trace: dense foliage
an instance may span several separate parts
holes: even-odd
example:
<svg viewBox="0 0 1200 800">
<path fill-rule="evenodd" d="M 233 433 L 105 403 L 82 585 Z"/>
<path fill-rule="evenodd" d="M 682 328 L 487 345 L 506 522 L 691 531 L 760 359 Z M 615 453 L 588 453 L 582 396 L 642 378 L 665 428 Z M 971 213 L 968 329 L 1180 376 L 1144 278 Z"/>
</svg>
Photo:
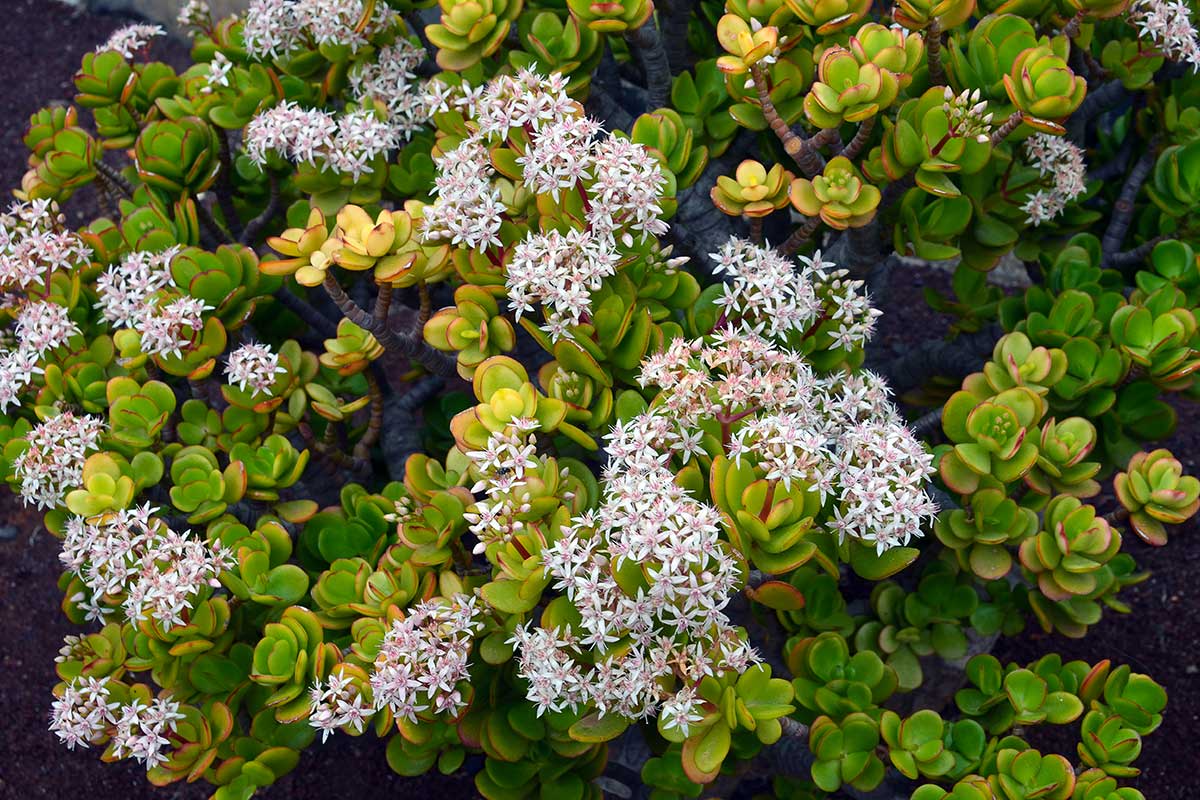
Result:
<svg viewBox="0 0 1200 800">
<path fill-rule="evenodd" d="M 149 58 L 157 28 L 133 25 L 82 58 L 73 105 L 43 108 L 28 124 L 29 169 L 0 225 L 0 273 L 7 326 L 0 355 L 0 472 L 62 542 L 62 611 L 83 630 L 62 645 L 50 727 L 66 744 L 142 761 L 152 784 L 207 780 L 220 800 L 249 797 L 292 769 L 318 736 L 377 734 L 399 774 L 469 769 L 488 800 L 595 797 L 640 769 L 639 797 L 761 793 L 806 800 L 836 793 L 935 800 L 1138 800 L 1136 758 L 1167 704 L 1162 686 L 1110 661 L 1003 664 L 987 653 L 995 639 L 1033 626 L 1078 638 L 1105 613 L 1127 613 L 1120 590 L 1144 578 L 1121 544 L 1131 533 L 1156 546 L 1200 508 L 1200 485 L 1158 441 L 1175 429 L 1169 396 L 1196 399 L 1200 262 L 1192 247 L 1200 189 L 1199 44 L 1183 0 L 900 0 L 890 8 L 854 0 L 566 0 L 285 0 L 253 0 L 245 17 L 214 21 L 200 0 L 182 8 L 195 63 L 183 73 Z M 927 298 L 953 332 L 893 358 L 871 341 L 889 275 L 916 260 L 949 262 L 954 294 Z M 1078 727 L 1077 751 L 1044 754 L 1031 743 L 1040 723 Z M 78 195 L 99 202 L 101 216 L 73 230 L 60 210 Z M 989 275 L 1017 271 L 1029 288 L 1004 293 Z"/>
</svg>

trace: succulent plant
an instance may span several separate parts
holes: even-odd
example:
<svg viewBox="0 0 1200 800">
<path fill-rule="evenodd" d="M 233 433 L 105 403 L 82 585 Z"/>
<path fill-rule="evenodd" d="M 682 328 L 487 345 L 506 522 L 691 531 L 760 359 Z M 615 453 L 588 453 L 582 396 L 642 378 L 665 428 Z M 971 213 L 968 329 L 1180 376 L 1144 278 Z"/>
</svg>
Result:
<svg viewBox="0 0 1200 800">
<path fill-rule="evenodd" d="M 870 713 L 896 691 L 898 682 L 895 671 L 884 663 L 873 651 L 860 651 L 851 656 L 845 639 L 839 634 L 827 631 L 815 637 L 800 639 L 787 653 L 788 667 L 796 677 L 793 681 L 797 703 L 808 712 L 809 721 L 822 714 L 839 721 L 854 712 Z"/>
<path fill-rule="evenodd" d="M 1140 452 L 1134 455 L 1125 470 L 1114 477 L 1114 490 L 1121 505 L 1130 514 L 1130 523 L 1135 533 L 1147 543 L 1161 546 L 1167 543 L 1167 534 L 1164 525 L 1178 525 L 1193 516 L 1200 507 L 1200 481 L 1191 476 L 1184 475 L 1182 465 L 1169 450 L 1159 448 L 1151 452 Z"/>
<path fill-rule="evenodd" d="M 793 175 L 777 164 L 767 170 L 761 163 L 751 160 L 745 160 L 739 164 L 733 178 L 726 175 L 718 176 L 716 185 L 711 190 L 712 202 L 723 212 L 732 216 L 740 215 L 753 218 L 766 216 L 788 204 L 788 189 Z"/>
<path fill-rule="evenodd" d="M 943 414 L 943 427 L 954 446 L 942 455 L 939 468 L 943 480 L 949 488 L 967 494 L 975 491 L 984 476 L 990 476 L 1003 483 L 1009 483 L 1025 476 L 1037 461 L 1039 450 L 1035 442 L 1027 440 L 1042 415 L 1043 403 L 1038 394 L 1026 387 L 1019 385 L 984 400 L 969 391 L 960 390 L 947 401 Z"/>
<path fill-rule="evenodd" d="M 632 140 L 649 148 L 660 160 L 664 168 L 671 170 L 680 189 L 686 188 L 696 182 L 708 163 L 709 152 L 707 146 L 697 143 L 695 133 L 678 111 L 673 108 L 662 108 L 650 113 L 640 115 L 634 122 L 630 134 Z"/>
<path fill-rule="evenodd" d="M 1022 566 L 1036 577 L 1040 591 L 1052 600 L 1065 600 L 1092 592 L 1097 586 L 1096 572 L 1120 550 L 1121 537 L 1103 517 L 1097 517 L 1094 507 L 1083 505 L 1076 497 L 1060 495 L 1051 500 L 1045 511 L 1041 531 L 1021 544 L 1020 555 Z"/>
<path fill-rule="evenodd" d="M 439 23 L 426 26 L 425 33 L 431 43 L 438 48 L 437 62 L 443 69 L 460 70 L 471 67 L 482 58 L 493 55 L 500 46 L 522 9 L 522 0 L 440 0 L 441 17 Z"/>
<path fill-rule="evenodd" d="M 470 284 L 457 288 L 454 295 L 455 305 L 441 310 L 434 314 L 424 326 L 424 338 L 430 345 L 440 350 L 457 353 L 458 372 L 464 379 L 471 379 L 476 367 L 489 357 L 511 350 L 516 344 L 516 332 L 507 318 L 501 315 L 496 299 L 489 293 Z"/>
<path fill-rule="evenodd" d="M 1070 762 L 1062 756 L 1055 754 L 1043 755 L 1035 750 L 1003 749 L 997 755 L 997 774 L 989 779 L 993 789 L 997 796 L 1012 800 L 1029 800 L 1036 797 L 1052 800 L 1066 800 L 1071 797 L 1075 784 L 1075 774 Z"/>
<path fill-rule="evenodd" d="M 863 19 L 869 9 L 870 4 L 861 0 L 850 2 L 843 0 L 787 0 L 787 6 L 804 24 L 815 28 L 818 35 L 825 36 L 847 28 Z"/>
<path fill-rule="evenodd" d="M 810 746 L 816 759 L 811 768 L 813 780 L 822 791 L 833 792 L 845 784 L 861 791 L 872 791 L 884 778 L 884 765 L 874 751 L 880 742 L 879 724 L 865 713 L 853 713 L 838 723 L 827 717 L 819 717 L 810 728 Z"/>
<path fill-rule="evenodd" d="M 181 195 L 195 195 L 211 187 L 220 168 L 217 153 L 217 133 L 208 123 L 195 117 L 184 117 L 177 120 L 160 120 L 147 124 L 133 146 L 139 176 L 147 185 L 165 192 L 174 199 Z"/>
<path fill-rule="evenodd" d="M 864 179 L 856 167 L 846 158 L 839 156 L 832 159 L 826 164 L 823 174 L 815 176 L 811 181 L 805 178 L 796 178 L 791 183 L 789 194 L 793 207 L 802 214 L 809 217 L 819 217 L 832 228 L 839 229 L 862 227 L 873 219 L 881 197 L 880 191 Z"/>
<path fill-rule="evenodd" d="M 745 73 L 773 52 L 778 45 L 778 30 L 770 26 L 752 30 L 750 25 L 740 17 L 732 14 L 725 14 L 717 25 L 717 38 L 726 54 L 717 59 L 716 65 L 723 73 L 736 75 Z"/>
<path fill-rule="evenodd" d="M 1060 122 L 1078 107 L 1087 91 L 1087 81 L 1074 73 L 1066 62 L 1069 43 L 1064 36 L 1047 43 L 1031 47 L 1018 54 L 1009 70 L 1003 77 L 1006 92 L 1025 123 L 1036 130 L 1060 135 L 1065 130 Z"/>
<path fill-rule="evenodd" d="M 860 122 L 875 115 L 891 106 L 898 96 L 903 75 L 891 68 L 909 68 L 919 55 L 919 47 L 913 47 L 911 43 L 921 41 L 916 37 L 907 37 L 908 47 L 896 46 L 895 40 L 881 34 L 862 40 L 853 39 L 851 51 L 835 45 L 823 52 L 817 66 L 817 77 L 804 101 L 804 111 L 810 122 L 820 128 L 835 128 L 844 122 Z M 876 40 L 883 36 L 883 46 Z"/>
<path fill-rule="evenodd" d="M 1008 574 L 1013 559 L 1006 546 L 1019 544 L 1038 530 L 1039 521 L 1035 512 L 1019 505 L 998 489 L 982 489 L 972 494 L 969 509 L 955 509 L 940 515 L 934 530 L 941 542 L 955 551 L 961 564 L 982 578 L 990 580 L 1001 578 Z"/>
<path fill-rule="evenodd" d="M 639 28 L 649 19 L 655 9 L 651 0 L 618 0 L 614 2 L 600 3 L 583 0 L 568 0 L 567 5 L 572 16 L 592 30 L 601 33 L 621 33 Z"/>
</svg>

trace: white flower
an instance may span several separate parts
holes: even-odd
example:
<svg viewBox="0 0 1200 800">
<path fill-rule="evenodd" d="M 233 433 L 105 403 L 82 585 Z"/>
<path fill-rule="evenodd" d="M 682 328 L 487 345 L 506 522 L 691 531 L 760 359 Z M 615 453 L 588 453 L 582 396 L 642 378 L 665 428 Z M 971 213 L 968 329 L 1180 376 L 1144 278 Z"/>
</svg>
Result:
<svg viewBox="0 0 1200 800">
<path fill-rule="evenodd" d="M 97 449 L 104 427 L 103 419 L 90 416 L 77 416 L 68 410 L 40 424 L 25 437 L 29 447 L 13 461 L 14 474 L 20 481 L 20 492 L 26 503 L 36 505 L 40 508 L 51 508 L 61 504 L 68 490 L 82 485 L 84 462 L 88 453 Z"/>
<path fill-rule="evenodd" d="M 159 25 L 131 24 L 114 31 L 107 41 L 96 48 L 96 53 L 112 50 L 118 52 L 127 60 L 133 59 L 137 53 L 147 47 L 151 39 L 166 35 L 165 29 Z"/>
<path fill-rule="evenodd" d="M 229 550 L 172 530 L 155 515 L 156 509 L 146 505 L 86 520 L 75 516 L 68 521 L 60 558 L 67 570 L 80 577 L 94 602 L 109 603 L 108 598 L 123 597 L 122 605 L 127 619 L 132 622 L 150 618 L 166 630 L 185 623 L 185 616 L 192 608 L 197 593 L 216 584 L 218 575 L 235 563 Z M 112 610 L 107 604 L 97 609 L 102 617 Z"/>
<path fill-rule="evenodd" d="M 240 389 L 270 395 L 275 376 L 287 372 L 279 363 L 279 356 L 266 344 L 248 343 L 231 352 L 228 357 L 226 369 L 227 380 L 230 385 L 237 385 Z"/>
<path fill-rule="evenodd" d="M 1032 164 L 1042 176 L 1052 181 L 1052 188 L 1036 190 L 1021 207 L 1028 216 L 1028 221 L 1035 226 L 1052 219 L 1063 212 L 1066 206 L 1086 190 L 1086 167 L 1082 149 L 1063 137 L 1039 133 L 1030 137 L 1025 144 L 1026 152 Z"/>
<path fill-rule="evenodd" d="M 1148 40 L 1170 60 L 1191 65 L 1193 71 L 1200 71 L 1200 42 L 1197 31 L 1191 19 L 1191 7 L 1183 0 L 1134 0 L 1128 11 L 1129 19 L 1138 29 L 1140 36 Z"/>
</svg>

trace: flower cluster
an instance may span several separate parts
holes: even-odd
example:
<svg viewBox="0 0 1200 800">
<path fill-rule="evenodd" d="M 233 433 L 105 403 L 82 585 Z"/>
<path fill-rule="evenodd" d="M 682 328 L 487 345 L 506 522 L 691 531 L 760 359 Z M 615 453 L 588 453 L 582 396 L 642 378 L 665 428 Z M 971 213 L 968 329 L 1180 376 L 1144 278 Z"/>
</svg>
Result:
<svg viewBox="0 0 1200 800">
<path fill-rule="evenodd" d="M 386 106 L 389 124 L 395 129 L 401 142 L 426 125 L 428 114 L 415 71 L 425 58 L 423 49 L 406 38 L 400 38 L 393 44 L 380 48 L 373 61 L 361 61 L 353 67 L 349 76 L 350 95 L 360 102 L 365 100 L 382 102 Z"/>
<path fill-rule="evenodd" d="M 91 619 L 102 619 L 112 612 L 115 603 L 123 606 L 127 619 L 134 622 L 149 618 L 166 628 L 186 624 L 185 615 L 192 609 L 195 596 L 206 588 L 220 585 L 216 577 L 235 563 L 230 551 L 173 530 L 153 514 L 158 510 L 148 505 L 122 510 L 89 519 L 74 517 L 68 522 L 60 558 L 68 570 L 79 576 L 91 595 L 79 602 Z"/>
<path fill-rule="evenodd" d="M 774 250 L 734 237 L 727 241 L 717 253 L 711 254 L 715 274 L 728 276 L 718 303 L 724 310 L 724 319 L 750 328 L 771 338 L 785 338 L 794 333 L 805 334 L 828 319 L 838 323 L 832 336 L 840 347 L 848 349 L 864 344 L 870 337 L 879 314 L 862 291 L 864 281 L 848 279 L 847 272 L 824 260 L 819 249 L 812 257 L 798 256 L 801 269 L 797 272 L 791 260 Z"/>
<path fill-rule="evenodd" d="M 354 682 L 343 674 L 333 673 L 324 681 L 317 681 L 310 689 L 310 708 L 309 725 L 322 732 L 322 741 L 326 741 L 334 731 L 348 725 L 358 732 L 362 731 L 367 721 L 374 712 Z"/>
<path fill-rule="evenodd" d="M 185 718 L 179 711 L 179 703 L 165 697 L 157 697 L 148 704 L 136 699 L 121 708 L 121 713 L 115 722 L 115 731 L 112 737 L 114 758 L 134 757 L 149 769 L 167 761 L 167 755 L 162 751 L 172 743 L 165 734 L 175 730 L 177 721 Z"/>
<path fill-rule="evenodd" d="M 97 305 L 105 319 L 117 327 L 134 329 L 140 333 L 141 350 L 148 355 L 181 355 L 204 325 L 203 313 L 212 309 L 200 299 L 180 294 L 168 270 L 179 248 L 174 247 L 163 251 L 152 253 L 136 251 L 126 254 L 119 264 L 113 265 L 97 279 L 98 300 Z"/>
<path fill-rule="evenodd" d="M 205 93 L 210 93 L 218 87 L 230 87 L 229 74 L 233 67 L 233 63 L 221 52 L 217 50 L 208 66 L 208 72 L 206 78 L 207 84 L 201 91 Z"/>
<path fill-rule="evenodd" d="M 352 110 L 340 115 L 318 109 L 306 109 L 288 100 L 254 117 L 245 130 L 245 150 L 253 162 L 264 165 L 271 153 L 278 154 L 298 163 L 317 165 L 335 172 L 352 176 L 355 180 L 375 170 L 371 162 L 397 148 L 417 126 L 401 117 L 398 125 L 382 119 L 373 111 L 365 109 Z"/>
<path fill-rule="evenodd" d="M 176 18 L 176 24 L 182 29 L 197 29 L 205 29 L 212 25 L 212 14 L 211 9 L 206 0 L 187 0 L 180 8 Z"/>
<path fill-rule="evenodd" d="M 557 73 L 546 79 L 527 69 L 514 76 L 500 76 L 482 88 L 454 88 L 432 81 L 426 88 L 431 114 L 459 108 L 468 119 L 471 132 L 457 147 L 438 158 L 434 202 L 424 210 L 423 235 L 427 240 L 446 239 L 482 252 L 500 245 L 499 230 L 506 211 L 489 151 L 515 137 L 528 139 L 515 163 L 522 169 L 521 185 L 532 192 L 556 199 L 577 192 L 582 202 L 582 227 L 566 232 L 532 233 L 515 246 L 506 264 L 508 295 L 519 315 L 542 304 L 549 334 L 555 340 L 569 336 L 568 327 L 579 323 L 591 310 L 590 296 L 602 278 L 615 273 L 623 249 L 667 231 L 660 198 L 667 181 L 657 160 L 645 147 L 619 137 L 597 138 L 601 130 L 566 93 L 566 79 Z"/>
<path fill-rule="evenodd" d="M 993 116 L 988 110 L 988 102 L 982 98 L 981 91 L 977 88 L 973 90 L 967 89 L 956 95 L 951 88 L 945 86 L 943 109 L 946 113 L 951 131 L 959 138 L 972 138 L 981 143 L 989 143 Z"/>
<path fill-rule="evenodd" d="M 406 618 L 395 622 L 381 643 L 370 679 L 375 709 L 388 708 L 395 717 L 416 722 L 418 713 L 426 711 L 455 715 L 466 706 L 457 684 L 469 677 L 469 660 L 474 634 L 483 629 L 475 596 L 458 595 L 452 598 L 424 601 L 414 607 Z"/>
<path fill-rule="evenodd" d="M 1190 65 L 1194 71 L 1200 71 L 1200 36 L 1191 19 L 1192 11 L 1188 3 L 1178 0 L 1134 0 L 1129 9 L 1129 16 L 1141 36 L 1147 39 L 1167 57 L 1174 61 Z"/>
<path fill-rule="evenodd" d="M 111 50 L 119 53 L 126 59 L 133 59 L 138 53 L 146 48 L 151 40 L 157 37 L 166 35 L 165 29 L 159 25 L 137 24 L 133 24 L 122 27 L 111 34 L 108 40 L 96 48 L 96 52 L 102 52 Z"/>
<path fill-rule="evenodd" d="M 722 611 L 742 578 L 736 561 L 720 538 L 720 513 L 679 486 L 665 461 L 670 452 L 661 445 L 672 438 L 671 423 L 660 413 L 646 413 L 616 427 L 606 439 L 610 460 L 605 470 L 601 505 L 575 519 L 543 554 L 544 568 L 580 613 L 580 632 L 519 628 L 512 639 L 520 648 L 520 674 L 528 683 L 527 697 L 542 712 L 592 704 L 601 714 L 614 713 L 631 718 L 651 716 L 673 695 L 667 688 L 678 680 L 690 686 L 705 676 L 741 672 L 758 657 Z M 644 584 L 629 592 L 618 581 L 618 575 L 644 575 Z M 591 649 L 595 666 L 589 669 L 571 655 Z M 630 646 L 612 649 L 613 644 L 628 639 Z M 686 730 L 686 714 L 676 721 Z"/>
<path fill-rule="evenodd" d="M 69 310 L 65 307 L 49 301 L 24 301 L 17 296 L 17 315 L 14 330 L 16 348 L 9 350 L 0 350 L 0 412 L 19 402 L 17 395 L 32 382 L 34 375 L 44 373 L 40 362 L 47 354 L 68 343 L 70 339 L 80 333 L 78 326 L 69 317 Z"/>
<path fill-rule="evenodd" d="M 20 480 L 20 492 L 26 503 L 42 508 L 50 508 L 61 504 L 67 491 L 82 484 L 84 459 L 88 453 L 97 449 L 105 426 L 101 419 L 87 415 L 77 416 L 71 411 L 64 412 L 40 424 L 27 435 L 28 448 L 13 462 L 14 475 Z"/>
<path fill-rule="evenodd" d="M 1028 221 L 1036 226 L 1052 219 L 1062 213 L 1068 204 L 1084 192 L 1086 188 L 1086 167 L 1082 149 L 1063 137 L 1040 133 L 1032 136 L 1025 143 L 1026 152 L 1032 164 L 1042 176 L 1051 180 L 1053 184 L 1050 189 L 1040 189 L 1033 193 L 1021 208 L 1028 214 Z"/>
<path fill-rule="evenodd" d="M 68 271 L 89 261 L 90 255 L 89 249 L 77 235 L 63 227 L 64 219 L 52 201 L 44 200 L 13 203 L 5 213 L 0 215 L 0 288 L 26 288 L 44 283 L 48 276 L 56 270 Z"/>
<path fill-rule="evenodd" d="M 938 511 L 923 487 L 932 470 L 932 457 L 899 420 L 882 379 L 870 373 L 817 376 L 798 355 L 780 349 L 751 331 L 727 329 L 705 340 L 675 340 L 664 352 L 645 360 L 641 376 L 643 384 L 662 388 L 660 432 L 651 441 L 638 443 L 686 460 L 693 455 L 702 421 L 713 418 L 721 426 L 727 455 L 737 463 L 748 462 L 762 471 L 764 478 L 790 488 L 794 482 L 817 494 L 823 506 L 832 499 L 830 529 L 874 545 L 879 552 L 921 535 L 921 524 Z"/>
<path fill-rule="evenodd" d="M 465 517 L 478 541 L 474 549 L 475 554 L 484 552 L 490 543 L 507 541 L 524 527 L 519 515 L 526 510 L 521 491 L 526 484 L 526 474 L 540 465 L 533 433 L 540 425 L 535 419 L 517 418 L 503 429 L 491 434 L 484 450 L 469 452 L 468 456 L 480 474 L 480 480 L 471 488 L 474 493 L 484 492 L 485 499 L 477 501 Z M 570 501 L 570 496 L 563 496 L 563 500 Z"/>
<path fill-rule="evenodd" d="M 286 372 L 279 364 L 279 357 L 268 345 L 248 342 L 229 354 L 226 369 L 227 382 L 231 385 L 237 385 L 240 389 L 269 395 L 277 375 Z"/>
<path fill-rule="evenodd" d="M 364 0 L 252 0 L 245 16 L 243 35 L 247 51 L 255 58 L 266 61 L 286 56 L 310 40 L 318 45 L 344 46 L 355 52 L 366 45 L 372 36 L 394 24 L 397 16 L 385 3 L 369 3 Z"/>
<path fill-rule="evenodd" d="M 109 685 L 110 675 L 99 679 L 90 677 L 76 679 L 67 684 L 61 697 L 56 698 L 52 705 L 50 728 L 68 748 L 73 750 L 77 746 L 86 747 L 103 742 L 108 727 L 116 721 L 116 710 L 120 708 L 120 703 L 113 700 Z"/>
</svg>

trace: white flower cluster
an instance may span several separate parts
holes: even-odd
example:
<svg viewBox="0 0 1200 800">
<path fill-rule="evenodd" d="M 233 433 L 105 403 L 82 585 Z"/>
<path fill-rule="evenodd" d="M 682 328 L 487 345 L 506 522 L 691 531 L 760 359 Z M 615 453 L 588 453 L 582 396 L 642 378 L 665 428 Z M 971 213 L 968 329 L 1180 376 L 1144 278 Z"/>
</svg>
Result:
<svg viewBox="0 0 1200 800">
<path fill-rule="evenodd" d="M 90 251 L 80 238 L 63 226 L 63 218 L 51 200 L 13 203 L 0 217 L 0 288 L 26 288 L 32 285 L 44 283 L 52 272 L 59 269 L 65 270 L 85 264 L 90 260 Z"/>
<path fill-rule="evenodd" d="M 52 705 L 50 728 L 71 751 L 77 746 L 85 747 L 102 742 L 108 728 L 116 719 L 116 709 L 120 709 L 120 703 L 113 701 L 108 683 L 110 675 L 99 679 L 79 677 L 68 683 L 62 696 L 54 701 Z"/>
<path fill-rule="evenodd" d="M 361 733 L 367 721 L 375 712 L 359 691 L 357 685 L 349 678 L 338 672 L 330 674 L 327 681 L 318 681 L 310 688 L 310 714 L 308 720 L 311 727 L 322 732 L 322 743 L 336 730 L 345 726 L 349 726 Z"/>
<path fill-rule="evenodd" d="M 212 13 L 209 4 L 204 0 L 188 0 L 180 8 L 176 18 L 176 23 L 180 29 L 203 29 L 211 25 L 212 21 Z M 189 34 L 194 32 L 189 30 Z"/>
<path fill-rule="evenodd" d="M 67 685 L 62 696 L 52 703 L 50 729 L 71 749 L 102 743 L 106 737 L 111 737 L 114 758 L 132 757 L 143 763 L 148 770 L 169 760 L 165 752 L 171 742 L 166 733 L 176 731 L 177 721 L 183 719 L 179 703 L 166 696 L 156 697 L 148 704 L 136 699 L 125 705 L 113 700 L 107 677 L 101 678 L 76 678 Z"/>
<path fill-rule="evenodd" d="M 1128 12 L 1130 20 L 1139 31 L 1139 35 L 1149 40 L 1164 56 L 1172 61 L 1189 64 L 1194 71 L 1200 71 L 1200 36 L 1191 18 L 1191 8 L 1185 0 L 1133 0 Z"/>
<path fill-rule="evenodd" d="M 78 326 L 69 317 L 68 308 L 49 301 L 19 301 L 14 329 L 16 348 L 9 350 L 0 350 L 0 412 L 6 411 L 9 406 L 18 404 L 18 394 L 32 382 L 33 376 L 45 372 L 38 362 L 48 353 L 67 344 L 72 337 L 80 333 Z"/>
<path fill-rule="evenodd" d="M 218 87 L 230 87 L 230 73 L 234 65 L 223 52 L 217 51 L 209 63 L 206 78 L 206 85 L 201 89 L 201 93 L 210 94 Z"/>
<path fill-rule="evenodd" d="M 1030 137 L 1025 144 L 1026 154 L 1041 176 L 1051 179 L 1053 185 L 1050 189 L 1040 189 L 1033 193 L 1022 207 L 1032 225 L 1037 226 L 1052 219 L 1062 213 L 1067 205 L 1086 190 L 1086 166 L 1082 149 L 1063 137 L 1040 133 Z"/>
<path fill-rule="evenodd" d="M 370 2 L 370 17 L 363 21 L 368 8 L 366 0 L 252 0 L 245 15 L 243 35 L 247 52 L 259 60 L 270 60 L 286 56 L 310 41 L 318 45 L 346 46 L 355 53 L 367 44 L 371 37 L 396 23 L 400 16 L 384 2 Z"/>
<path fill-rule="evenodd" d="M 205 586 L 219 586 L 218 575 L 236 563 L 229 550 L 173 530 L 153 514 L 158 510 L 145 505 L 88 519 L 76 517 L 69 520 L 60 558 L 68 570 L 78 575 L 88 590 L 88 596 L 71 598 L 85 610 L 89 619 L 103 620 L 120 602 L 128 620 L 134 622 L 149 618 L 165 628 L 186 624 L 186 614 L 192 609 L 195 596 Z"/>
<path fill-rule="evenodd" d="M 399 38 L 395 43 L 379 49 L 373 59 L 359 62 L 350 70 L 349 79 L 350 95 L 357 101 L 370 100 L 384 103 L 388 113 L 388 122 L 395 130 L 400 141 L 406 140 L 423 127 L 428 121 L 428 115 L 416 70 L 426 57 L 424 49 L 407 38 Z"/>
<path fill-rule="evenodd" d="M 473 493 L 483 492 L 487 497 L 476 502 L 472 509 L 464 515 L 478 541 L 474 549 L 475 554 L 484 553 L 491 542 L 506 542 L 525 528 L 520 515 L 528 510 L 528 495 L 523 491 L 528 472 L 540 466 L 541 462 L 537 456 L 534 431 L 540 426 L 536 419 L 518 418 L 503 430 L 491 434 L 484 450 L 469 452 L 468 456 L 479 471 L 481 478 L 472 488 Z M 574 497 L 565 492 L 560 498 L 568 502 Z"/>
<path fill-rule="evenodd" d="M 980 143 L 986 143 L 990 141 L 993 116 L 988 110 L 988 102 L 982 98 L 980 89 L 967 89 L 956 95 L 948 85 L 944 91 L 943 111 L 947 114 L 951 133 L 959 138 L 973 138 Z"/>
<path fill-rule="evenodd" d="M 231 352 L 228 357 L 226 369 L 227 382 L 231 385 L 237 385 L 240 389 L 270 395 L 277 375 L 287 371 L 279 365 L 279 357 L 268 345 L 256 343 L 247 343 Z"/>
<path fill-rule="evenodd" d="M 286 100 L 254 117 L 245 128 L 245 148 L 250 159 L 261 166 L 266 163 L 269 155 L 275 153 L 298 163 L 317 165 L 340 174 L 348 174 L 355 180 L 375 171 L 370 162 L 396 149 L 414 128 L 401 118 L 399 125 L 379 118 L 373 111 L 358 108 L 339 115 L 319 109 L 307 109 Z"/>
<path fill-rule="evenodd" d="M 466 705 L 456 685 L 469 677 L 469 658 L 474 635 L 483 628 L 474 596 L 458 595 L 452 598 L 424 601 L 412 608 L 405 619 L 394 622 L 380 646 L 370 679 L 375 709 L 389 708 L 395 717 L 415 722 L 417 714 L 424 711 L 458 713 Z"/>
<path fill-rule="evenodd" d="M 14 475 L 20 480 L 20 492 L 26 504 L 33 504 L 40 508 L 51 508 L 61 504 L 67 491 L 82 485 L 84 459 L 89 452 L 97 449 L 105 426 L 102 419 L 86 415 L 76 416 L 72 411 L 66 411 L 41 423 L 25 437 L 29 447 L 17 457 L 13 464 Z"/>
<path fill-rule="evenodd" d="M 597 138 L 601 126 L 583 115 L 581 107 L 566 94 L 566 79 L 557 73 L 546 78 L 526 69 L 516 75 L 498 77 L 482 88 L 454 88 L 433 80 L 425 87 L 430 114 L 459 109 L 468 120 L 472 132 L 454 149 L 438 158 L 434 202 L 424 209 L 422 234 L 427 240 L 446 239 L 481 252 L 500 247 L 499 230 L 507 214 L 489 151 L 515 135 L 528 136 L 528 145 L 516 161 L 522 172 L 521 186 L 536 194 L 549 194 L 557 201 L 563 193 L 578 192 L 582 203 L 583 229 L 567 232 L 531 233 L 514 247 L 506 265 L 508 293 L 518 316 L 541 303 L 549 334 L 554 340 L 569 336 L 567 328 L 584 320 L 591 310 L 590 296 L 603 277 L 613 274 L 622 256 L 620 248 L 633 248 L 636 241 L 666 233 L 668 226 L 662 218 L 661 195 L 666 182 L 658 161 L 645 147 L 618 137 Z"/>
<path fill-rule="evenodd" d="M 793 333 L 806 333 L 827 320 L 838 324 L 832 335 L 839 346 L 848 349 L 863 344 L 871 337 L 879 311 L 871 307 L 869 300 L 863 291 L 864 281 L 848 279 L 846 270 L 838 269 L 834 263 L 824 261 L 818 249 L 811 258 L 801 255 L 797 257 L 801 268 L 797 271 L 792 261 L 774 249 L 757 246 L 748 241 L 733 237 L 712 255 L 715 274 L 728 276 L 717 304 L 723 307 L 725 320 L 743 325 L 771 338 L 784 338 Z"/>
<path fill-rule="evenodd" d="M 720 539 L 721 519 L 718 510 L 696 499 L 676 483 L 667 461 L 671 452 L 662 445 L 672 439 L 672 423 L 659 413 L 647 413 L 616 427 L 606 440 L 610 461 L 605 470 L 601 505 L 574 520 L 542 554 L 546 570 L 581 615 L 580 631 L 519 628 L 511 640 L 520 648 L 519 673 L 528 683 L 527 697 L 542 712 L 592 704 L 601 714 L 614 713 L 631 718 L 654 716 L 665 700 L 673 710 L 683 701 L 669 691 L 676 678 L 691 686 L 705 676 L 741 672 L 759 659 L 722 611 L 741 579 L 737 563 Z M 592 651 L 594 667 L 586 667 L 572 656 L 586 648 Z M 668 721 L 687 731 L 688 713 Z M 621 586 L 620 576 L 632 577 L 636 590 Z M 631 643 L 609 652 L 615 642 Z"/>
<path fill-rule="evenodd" d="M 166 35 L 165 29 L 160 25 L 132 24 L 123 27 L 113 32 L 107 41 L 96 48 L 96 53 L 112 50 L 121 54 L 125 59 L 130 60 L 146 47 L 153 38 Z"/>
<path fill-rule="evenodd" d="M 721 427 L 726 454 L 740 465 L 744 460 L 759 468 L 766 480 L 777 481 L 786 489 L 796 483 L 817 494 L 822 506 L 832 502 L 830 527 L 839 534 L 875 545 L 878 553 L 922 535 L 921 524 L 937 512 L 923 486 L 933 471 L 932 456 L 900 421 L 883 380 L 870 373 L 816 376 L 799 355 L 781 349 L 749 330 L 728 328 L 706 340 L 675 340 L 665 352 L 646 359 L 640 376 L 644 385 L 659 385 L 663 433 L 650 446 L 686 460 L 699 446 L 697 432 L 703 419 L 715 419 Z"/>
<path fill-rule="evenodd" d="M 98 277 L 96 284 L 98 295 L 97 307 L 105 318 L 116 327 L 133 329 L 139 332 L 142 352 L 148 355 L 165 355 L 179 357 L 204 327 L 203 313 L 212 309 L 200 299 L 180 294 L 169 270 L 170 264 L 179 251 L 178 246 L 159 252 L 132 252 L 125 255 L 120 263 L 112 266 Z"/>
</svg>

